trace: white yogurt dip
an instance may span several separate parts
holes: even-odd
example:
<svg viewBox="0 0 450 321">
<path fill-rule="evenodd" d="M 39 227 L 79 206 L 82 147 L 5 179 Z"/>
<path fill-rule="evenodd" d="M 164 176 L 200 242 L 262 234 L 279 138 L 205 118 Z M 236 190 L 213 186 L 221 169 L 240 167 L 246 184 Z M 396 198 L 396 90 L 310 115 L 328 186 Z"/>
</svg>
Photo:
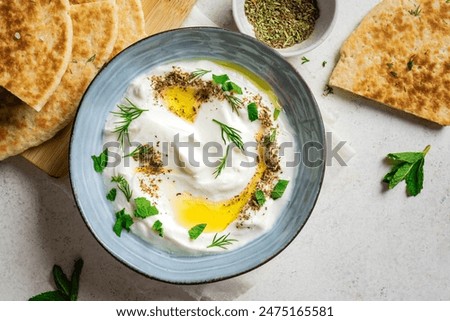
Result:
<svg viewBox="0 0 450 321">
<path fill-rule="evenodd" d="M 228 65 L 205 60 L 192 60 L 159 66 L 136 78 L 130 85 L 119 104 L 127 105 L 131 103 L 145 111 L 130 123 L 128 130 L 128 138 L 123 146 L 119 146 L 117 128 L 121 119 L 115 114 L 111 113 L 104 130 L 104 141 L 110 155 L 110 163 L 104 172 L 108 190 L 117 186 L 110 179 L 120 175 L 128 182 L 132 196 L 129 201 L 119 189 L 113 205 L 119 210 L 124 209 L 132 218 L 131 232 L 152 244 L 171 252 L 194 254 L 214 253 L 234 249 L 254 240 L 271 229 L 290 200 L 296 168 L 286 166 L 287 162 L 294 160 L 295 145 L 285 149 L 278 159 L 280 167 L 264 187 L 262 177 L 269 171 L 261 158 L 264 154 L 261 146 L 269 144 L 267 133 L 277 132 L 272 147 L 285 143 L 294 144 L 293 134 L 284 113 L 274 120 L 274 113 L 277 103 L 271 93 L 261 80 L 257 81 L 247 72 L 243 73 Z M 219 94 L 237 97 L 243 102 L 237 113 L 232 107 L 229 100 L 212 97 L 200 103 L 198 89 L 192 89 L 189 81 L 186 86 L 166 84 L 157 88 L 154 79 L 164 80 L 170 72 L 174 72 L 173 65 L 181 73 L 194 75 L 199 69 L 211 71 L 196 78 L 196 82 L 211 83 L 213 75 L 227 75 L 231 81 L 242 89 L 242 94 L 232 93 L 213 83 Z M 223 139 L 221 123 L 237 130 L 245 146 L 244 152 L 237 147 L 230 147 L 226 165 L 217 176 L 218 165 L 225 155 L 230 142 L 225 133 Z M 152 148 L 152 152 L 163 165 L 156 170 L 142 166 L 142 159 L 124 156 L 145 145 Z M 136 209 L 135 198 L 145 198 L 158 209 L 158 214 L 142 218 L 133 215 Z M 280 179 L 290 181 L 282 197 L 275 200 L 271 198 L 271 190 Z M 247 104 L 257 102 L 259 119 L 250 122 Z M 188 231 L 199 224 L 207 224 L 203 231 L 195 240 L 189 236 Z M 258 189 L 265 194 L 265 203 L 260 207 L 255 199 L 255 193 Z M 158 220 L 161 228 L 157 230 L 154 225 Z M 264 128 L 262 117 L 264 111 L 266 123 Z"/>
</svg>

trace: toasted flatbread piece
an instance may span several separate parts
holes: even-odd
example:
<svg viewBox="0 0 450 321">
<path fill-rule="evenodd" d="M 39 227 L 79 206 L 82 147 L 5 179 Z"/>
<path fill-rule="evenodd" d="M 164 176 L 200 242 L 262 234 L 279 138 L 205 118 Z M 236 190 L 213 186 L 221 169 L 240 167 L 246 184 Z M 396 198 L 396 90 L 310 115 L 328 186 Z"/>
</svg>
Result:
<svg viewBox="0 0 450 321">
<path fill-rule="evenodd" d="M 29 1 L 17 0 L 0 0 L 0 86 L 5 88 L 38 112 L 54 92 L 59 84 L 66 70 L 71 57 L 72 45 L 72 24 L 69 14 L 69 0 L 56 0 L 52 1 L 44 0 Z"/>
<path fill-rule="evenodd" d="M 119 21 L 119 31 L 118 36 L 111 58 L 118 54 L 121 51 L 133 43 L 146 37 L 147 35 L 145 31 L 145 23 L 141 0 L 116 0 L 119 11 L 120 18 Z"/>
<path fill-rule="evenodd" d="M 75 5 L 70 8 L 70 14 L 73 20 L 73 37 L 74 41 L 71 60 L 58 88 L 40 112 L 36 112 L 22 103 L 15 97 L 4 90 L 0 90 L 0 160 L 19 153 L 30 147 L 35 146 L 49 139 L 72 120 L 81 98 L 89 83 L 103 64 L 108 60 L 117 37 L 118 15 L 114 0 L 104 1 Z"/>
<path fill-rule="evenodd" d="M 141 0 L 116 0 L 120 17 L 119 22 L 119 28 L 118 37 L 112 54 L 110 58 L 112 58 L 125 48 L 137 41 L 142 39 L 147 36 L 145 29 L 145 20 Z M 99 0 L 70 0 L 70 2 L 74 4 L 79 3 L 84 3 L 93 2 Z"/>
<path fill-rule="evenodd" d="M 338 87 L 437 123 L 450 126 L 450 3 L 443 0 L 384 0 L 375 7 L 364 19 L 359 26 L 346 41 L 341 49 L 339 61 L 330 78 L 330 85 Z"/>
</svg>

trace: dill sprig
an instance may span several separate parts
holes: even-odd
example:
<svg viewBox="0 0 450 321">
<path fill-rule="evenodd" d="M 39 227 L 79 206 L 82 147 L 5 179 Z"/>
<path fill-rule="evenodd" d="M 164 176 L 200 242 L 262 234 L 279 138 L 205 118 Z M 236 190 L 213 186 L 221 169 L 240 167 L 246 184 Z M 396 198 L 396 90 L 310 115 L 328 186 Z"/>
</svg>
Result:
<svg viewBox="0 0 450 321">
<path fill-rule="evenodd" d="M 301 58 L 302 63 L 301 61 L 301 63 L 302 65 L 306 63 L 310 62 L 310 61 L 307 57 L 303 56 Z"/>
<path fill-rule="evenodd" d="M 239 108 L 242 108 L 243 104 L 242 100 L 239 98 L 233 95 L 229 94 L 225 94 L 225 97 L 230 104 L 232 108 L 232 110 L 238 114 L 239 116 Z"/>
<path fill-rule="evenodd" d="M 225 134 L 229 142 L 231 142 L 235 144 L 239 149 L 243 151 L 244 149 L 242 138 L 239 133 L 241 133 L 240 131 L 225 124 L 213 118 L 213 122 L 217 123 L 221 128 L 221 136 L 223 140 L 224 144 L 226 144 Z"/>
<path fill-rule="evenodd" d="M 119 190 L 123 193 L 127 200 L 129 202 L 132 196 L 132 192 L 128 183 L 125 178 L 121 175 L 120 174 L 116 176 L 114 176 L 112 177 L 111 182 L 113 182 L 117 183 L 117 186 Z"/>
<path fill-rule="evenodd" d="M 214 237 L 212 242 L 207 248 L 215 247 L 219 247 L 223 249 L 227 249 L 226 246 L 230 245 L 234 242 L 235 242 L 239 241 L 235 239 L 230 239 L 228 238 L 230 234 L 229 232 L 227 235 L 223 235 L 219 237 L 217 237 L 217 232 Z"/>
<path fill-rule="evenodd" d="M 191 72 L 189 79 L 189 81 L 192 81 L 201 77 L 210 72 L 211 72 L 211 70 L 199 69 L 194 70 L 196 71 Z"/>
<path fill-rule="evenodd" d="M 420 9 L 420 5 L 419 5 L 417 6 L 416 6 L 414 10 L 410 9 L 412 10 L 408 10 L 408 14 L 409 13 L 414 16 L 419 16 L 422 10 Z"/>
<path fill-rule="evenodd" d="M 115 128 L 113 132 L 118 134 L 118 140 L 123 148 L 125 141 L 125 137 L 129 141 L 129 134 L 128 130 L 130 125 L 132 121 L 140 116 L 143 112 L 148 110 L 141 109 L 134 104 L 127 98 L 126 99 L 129 104 L 128 106 L 123 104 L 116 105 L 120 111 L 118 112 L 110 112 L 114 115 L 121 118 L 121 120 L 116 122 L 117 126 Z"/>
<path fill-rule="evenodd" d="M 230 145 L 228 145 L 226 149 L 226 153 L 225 154 L 220 160 L 220 162 L 218 166 L 213 173 L 213 174 L 215 177 L 216 178 L 220 175 L 222 171 L 226 166 L 228 156 L 230 147 Z"/>
<path fill-rule="evenodd" d="M 147 144 L 143 145 L 140 145 L 134 150 L 130 153 L 126 155 L 125 155 L 122 157 L 127 157 L 138 158 L 147 154 L 151 151 L 151 147 Z"/>
</svg>

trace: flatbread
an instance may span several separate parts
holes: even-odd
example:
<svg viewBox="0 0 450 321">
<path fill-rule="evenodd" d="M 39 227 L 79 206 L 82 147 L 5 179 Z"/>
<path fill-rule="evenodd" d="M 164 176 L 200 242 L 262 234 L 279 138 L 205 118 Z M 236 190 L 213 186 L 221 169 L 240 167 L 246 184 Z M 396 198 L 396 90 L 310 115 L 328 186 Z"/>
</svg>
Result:
<svg viewBox="0 0 450 321">
<path fill-rule="evenodd" d="M 119 9 L 119 31 L 117 40 L 111 56 L 111 58 L 118 54 L 121 51 L 126 48 L 133 43 L 146 37 L 144 13 L 142 8 L 142 4 L 140 0 L 117 0 L 117 4 Z"/>
<path fill-rule="evenodd" d="M 72 48 L 72 24 L 69 14 L 69 0 L 55 0 L 51 1 L 45 0 L 26 1 L 20 0 L 0 0 L 0 86 L 5 88 L 38 112 L 55 91 L 63 76 L 70 60 Z"/>
<path fill-rule="evenodd" d="M 116 0 L 119 14 L 119 28 L 118 37 L 115 46 L 111 55 L 111 59 L 121 51 L 130 45 L 146 37 L 147 35 L 145 31 L 145 19 L 141 0 Z M 71 3 L 83 3 L 94 2 L 97 0 L 70 0 Z"/>
<path fill-rule="evenodd" d="M 395 108 L 435 122 L 442 125 L 450 125 L 450 4 L 443 0 L 385 0 L 380 3 L 370 12 L 342 46 L 339 61 L 332 74 L 329 82 L 331 86 L 336 86 Z"/>
<path fill-rule="evenodd" d="M 103 64 L 108 60 L 117 38 L 118 22 L 117 8 L 114 0 L 103 1 L 76 5 L 71 6 L 70 13 L 73 20 L 73 45 L 72 56 L 66 72 L 62 78 L 60 84 L 46 105 L 37 113 L 6 91 L 0 89 L 0 160 L 20 153 L 28 148 L 35 146 L 49 139 L 72 120 L 81 98 L 89 83 Z"/>
</svg>

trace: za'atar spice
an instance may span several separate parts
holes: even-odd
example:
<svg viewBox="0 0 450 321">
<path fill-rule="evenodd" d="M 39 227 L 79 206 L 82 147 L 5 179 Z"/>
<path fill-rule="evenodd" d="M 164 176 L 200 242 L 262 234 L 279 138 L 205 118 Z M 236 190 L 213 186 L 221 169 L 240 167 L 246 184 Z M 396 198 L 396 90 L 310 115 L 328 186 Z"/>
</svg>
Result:
<svg viewBox="0 0 450 321">
<path fill-rule="evenodd" d="M 256 38 L 274 48 L 286 48 L 292 46 L 305 40 L 311 35 L 314 29 L 315 23 L 319 16 L 319 11 L 316 0 L 245 0 L 245 13 L 255 32 Z"/>
</svg>

